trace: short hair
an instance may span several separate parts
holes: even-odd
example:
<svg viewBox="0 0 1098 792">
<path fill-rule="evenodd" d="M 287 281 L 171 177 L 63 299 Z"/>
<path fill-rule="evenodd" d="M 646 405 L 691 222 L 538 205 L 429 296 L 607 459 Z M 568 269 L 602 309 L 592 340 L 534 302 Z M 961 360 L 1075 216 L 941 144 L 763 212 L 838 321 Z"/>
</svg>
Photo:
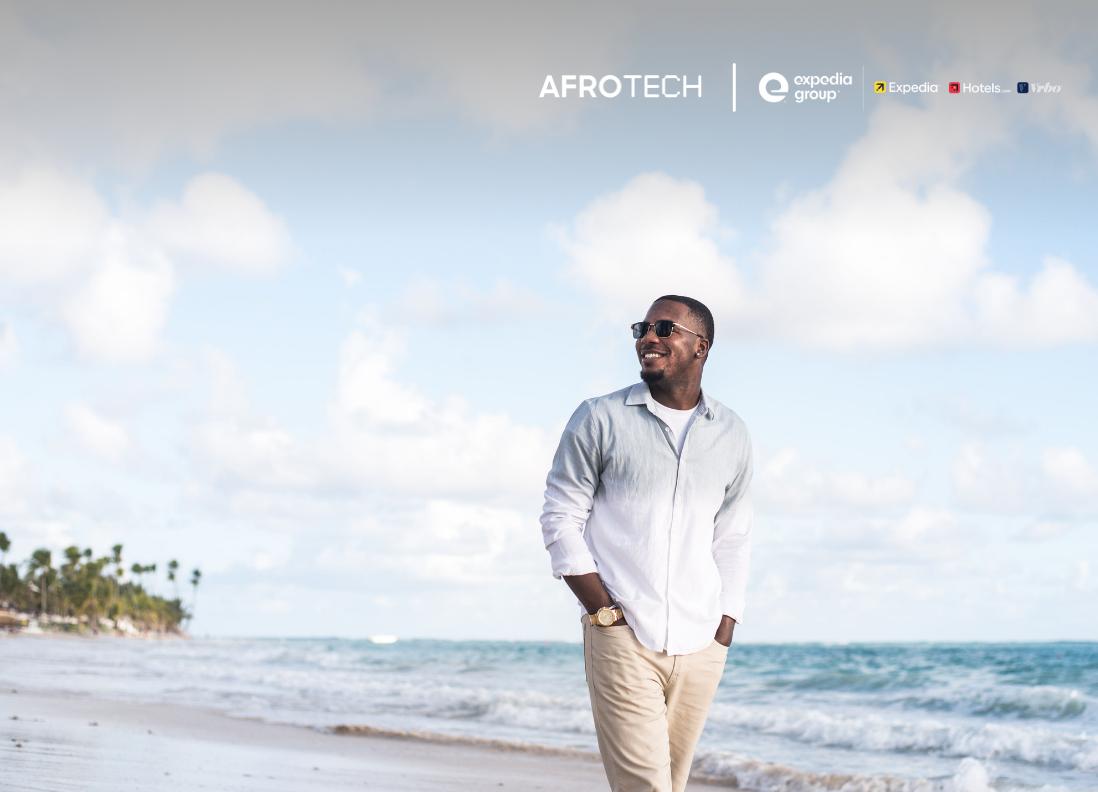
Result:
<svg viewBox="0 0 1098 792">
<path fill-rule="evenodd" d="M 692 317 L 698 321 L 704 330 L 704 334 L 711 347 L 714 342 L 715 325 L 713 315 L 709 308 L 699 301 L 689 297 L 677 295 L 663 295 L 653 302 L 666 301 L 671 301 L 679 303 L 687 307 Z"/>
</svg>

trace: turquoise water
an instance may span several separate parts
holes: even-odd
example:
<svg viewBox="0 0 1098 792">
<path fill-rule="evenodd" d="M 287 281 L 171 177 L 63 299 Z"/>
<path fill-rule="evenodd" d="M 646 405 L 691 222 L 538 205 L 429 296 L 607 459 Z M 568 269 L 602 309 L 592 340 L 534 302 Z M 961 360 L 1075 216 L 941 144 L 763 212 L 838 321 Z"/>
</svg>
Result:
<svg viewBox="0 0 1098 792">
<path fill-rule="evenodd" d="M 983 792 L 987 790 L 1098 790 L 1098 643 L 1033 644 L 734 645 L 695 760 L 695 772 L 719 776 L 749 788 L 787 792 L 842 789 L 846 792 Z M 72 640 L 17 638 L 0 640 L 0 683 L 68 689 L 116 697 L 214 706 L 229 713 L 317 727 L 347 724 L 597 750 L 579 643 L 409 640 L 387 645 L 344 639 L 199 639 L 158 643 L 120 639 Z"/>
</svg>

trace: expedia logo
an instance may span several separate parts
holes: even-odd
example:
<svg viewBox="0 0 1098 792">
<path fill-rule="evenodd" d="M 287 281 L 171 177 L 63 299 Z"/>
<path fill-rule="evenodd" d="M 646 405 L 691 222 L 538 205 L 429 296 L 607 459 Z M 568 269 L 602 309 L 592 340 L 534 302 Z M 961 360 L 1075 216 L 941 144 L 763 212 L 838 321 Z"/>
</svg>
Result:
<svg viewBox="0 0 1098 792">
<path fill-rule="evenodd" d="M 841 72 L 835 72 L 831 74 L 799 74 L 794 76 L 792 81 L 793 91 L 790 90 L 790 82 L 781 72 L 767 72 L 760 80 L 758 86 L 760 97 L 768 103 L 781 103 L 792 93 L 793 101 L 798 104 L 815 102 L 828 104 L 838 99 L 843 88 L 854 85 L 852 75 Z"/>
<path fill-rule="evenodd" d="M 759 91 L 761 98 L 770 103 L 775 103 L 783 101 L 788 93 L 789 89 L 789 84 L 785 76 L 778 72 L 769 72 L 760 79 L 759 86 Z"/>
</svg>

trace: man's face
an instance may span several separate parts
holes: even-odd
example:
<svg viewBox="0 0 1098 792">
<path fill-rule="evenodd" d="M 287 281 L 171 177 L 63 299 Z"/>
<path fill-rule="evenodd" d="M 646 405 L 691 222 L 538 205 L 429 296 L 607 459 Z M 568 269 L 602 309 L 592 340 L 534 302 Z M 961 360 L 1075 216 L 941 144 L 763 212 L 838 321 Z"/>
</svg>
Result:
<svg viewBox="0 0 1098 792">
<path fill-rule="evenodd" d="M 651 327 L 645 335 L 634 343 L 641 366 L 640 378 L 648 383 L 677 379 L 694 366 L 700 366 L 703 359 L 696 354 L 706 348 L 706 343 L 692 334 L 676 329 L 666 338 L 658 338 Z M 644 319 L 649 324 L 664 318 L 698 333 L 704 333 L 703 328 L 697 327 L 688 307 L 678 302 L 658 301 L 651 306 Z"/>
</svg>

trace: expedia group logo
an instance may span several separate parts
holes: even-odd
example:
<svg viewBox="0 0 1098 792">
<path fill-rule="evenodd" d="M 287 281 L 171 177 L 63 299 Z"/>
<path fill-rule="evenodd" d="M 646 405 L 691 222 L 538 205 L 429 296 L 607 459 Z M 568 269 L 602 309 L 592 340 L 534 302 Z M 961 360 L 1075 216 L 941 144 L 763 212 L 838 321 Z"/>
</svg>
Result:
<svg viewBox="0 0 1098 792">
<path fill-rule="evenodd" d="M 853 85 L 853 76 L 842 72 L 835 72 L 830 74 L 798 74 L 793 77 L 793 84 L 792 96 L 795 103 L 817 102 L 828 104 L 838 99 L 842 89 Z M 767 72 L 759 81 L 758 90 L 762 99 L 770 103 L 778 103 L 784 101 L 790 94 L 790 82 L 781 72 Z"/>
</svg>

